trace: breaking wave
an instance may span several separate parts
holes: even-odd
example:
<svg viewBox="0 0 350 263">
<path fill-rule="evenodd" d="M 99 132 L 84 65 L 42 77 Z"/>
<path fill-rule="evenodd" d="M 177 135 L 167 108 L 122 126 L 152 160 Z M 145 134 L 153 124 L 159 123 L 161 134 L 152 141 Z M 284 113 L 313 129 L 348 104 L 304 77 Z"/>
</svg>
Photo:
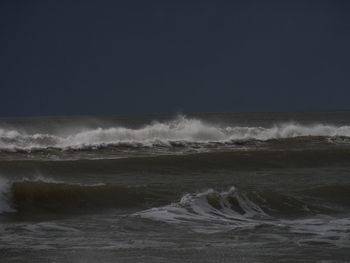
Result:
<svg viewBox="0 0 350 263">
<path fill-rule="evenodd" d="M 153 200 L 166 199 L 167 191 L 158 191 L 150 187 L 124 187 L 120 186 L 99 184 L 93 185 L 71 184 L 47 180 L 31 180 L 25 179 L 18 181 L 11 182 L 0 178 L 0 213 L 11 212 L 31 212 L 35 211 L 58 212 L 69 212 L 81 209 L 112 208 L 121 208 L 136 207 Z M 308 209 L 305 210 L 305 205 L 295 199 L 269 191 L 251 192 L 244 195 L 239 193 L 233 186 L 229 191 L 221 193 L 211 190 L 196 194 L 187 194 L 182 197 L 179 203 L 172 204 L 161 208 L 153 208 L 149 210 L 152 215 L 159 213 L 163 215 L 165 210 L 168 214 L 173 214 L 176 218 L 194 216 L 198 219 L 202 217 L 207 220 L 214 217 L 239 219 L 259 216 L 268 217 L 272 215 L 277 211 L 284 214 L 295 213 L 300 209 L 303 211 L 311 211 Z M 309 195 L 324 193 L 323 189 L 311 189 Z M 333 193 L 334 189 L 326 191 L 326 193 Z"/>
<path fill-rule="evenodd" d="M 287 194 L 265 189 L 243 192 L 232 186 L 228 191 L 221 192 L 210 189 L 206 191 L 197 193 L 190 193 L 183 195 L 180 201 L 171 203 L 174 199 L 174 195 L 165 189 L 152 186 L 140 186 L 126 187 L 115 185 L 106 185 L 100 184 L 88 185 L 59 182 L 47 179 L 30 180 L 26 179 L 11 182 L 2 180 L 0 186 L 0 214 L 40 215 L 44 214 L 58 216 L 69 214 L 79 214 L 94 213 L 102 209 L 139 209 L 133 216 L 174 224 L 188 225 L 200 231 L 222 231 L 234 229 L 243 229 L 276 223 L 276 220 L 298 220 L 304 218 L 312 218 L 322 215 L 328 217 L 335 213 L 339 213 L 346 206 L 350 206 L 349 195 L 350 186 L 328 186 L 309 189 L 297 193 Z"/>
<path fill-rule="evenodd" d="M 301 137 L 306 136 L 334 138 L 339 137 L 350 138 L 350 126 L 336 126 L 320 124 L 314 125 L 302 125 L 295 123 L 278 124 L 272 127 L 267 128 L 261 127 L 242 127 L 238 126 L 230 127 L 223 127 L 219 125 L 209 124 L 197 119 L 191 119 L 181 116 L 172 121 L 166 122 L 156 122 L 137 129 L 122 127 L 100 128 L 84 130 L 63 136 L 50 134 L 32 134 L 15 130 L 0 129 L 0 151 L 27 151 L 51 149 L 68 150 L 85 150 L 89 149 L 94 150 L 106 147 L 150 147 L 159 146 L 163 147 L 184 146 L 193 144 L 206 145 L 212 143 L 219 143 L 228 144 L 236 142 L 253 140 L 264 141 L 276 139 L 284 139 Z"/>
<path fill-rule="evenodd" d="M 207 222 L 241 224 L 239 223 L 250 221 L 257 218 L 264 219 L 272 218 L 273 215 L 283 216 L 294 215 L 307 214 L 311 213 L 310 208 L 305 204 L 297 199 L 271 191 L 253 191 L 245 193 L 240 193 L 235 187 L 231 187 L 228 191 L 220 192 L 210 189 L 206 191 L 194 194 L 186 194 L 181 198 L 179 202 L 168 205 L 163 207 L 150 209 L 136 214 L 142 217 L 176 223 L 191 221 L 202 221 Z"/>
<path fill-rule="evenodd" d="M 185 194 L 180 201 L 167 205 L 142 211 L 134 214 L 134 216 L 150 220 L 189 227 L 193 231 L 203 233 L 212 233 L 232 231 L 242 231 L 260 228 L 276 227 L 284 229 L 288 229 L 293 232 L 311 235 L 312 238 L 299 241 L 300 243 L 315 242 L 331 243 L 338 246 L 346 246 L 349 242 L 347 236 L 348 227 L 350 226 L 350 218 L 346 217 L 340 219 L 331 215 L 340 211 L 334 210 L 334 205 L 330 205 L 326 203 L 320 203 L 319 200 L 307 201 L 301 198 L 300 194 L 305 194 L 306 200 L 311 196 L 316 195 L 321 198 L 327 198 L 341 188 L 342 191 L 336 195 L 337 199 L 342 198 L 346 205 L 350 205 L 349 196 L 349 192 L 350 186 L 330 186 L 310 189 L 293 196 L 265 190 L 259 191 L 240 192 L 237 188 L 232 187 L 227 191 L 219 192 L 212 189 L 202 192 L 194 194 Z M 337 200 L 331 198 L 333 202 Z"/>
<path fill-rule="evenodd" d="M 151 209 L 137 213 L 137 215 L 148 218 L 170 222 L 185 222 L 190 219 L 197 221 L 233 222 L 237 223 L 248 220 L 257 219 L 287 218 L 314 215 L 321 213 L 328 213 L 333 210 L 328 206 L 323 206 L 319 199 L 315 202 L 306 202 L 304 197 L 318 197 L 327 201 L 339 203 L 340 199 L 342 205 L 350 205 L 350 186 L 327 186 L 325 187 L 319 187 L 306 190 L 291 195 L 283 194 L 270 190 L 264 190 L 250 191 L 241 193 L 237 188 L 231 187 L 228 191 L 220 192 L 210 189 L 206 191 L 194 194 L 185 194 L 178 202 L 165 206 Z"/>
</svg>

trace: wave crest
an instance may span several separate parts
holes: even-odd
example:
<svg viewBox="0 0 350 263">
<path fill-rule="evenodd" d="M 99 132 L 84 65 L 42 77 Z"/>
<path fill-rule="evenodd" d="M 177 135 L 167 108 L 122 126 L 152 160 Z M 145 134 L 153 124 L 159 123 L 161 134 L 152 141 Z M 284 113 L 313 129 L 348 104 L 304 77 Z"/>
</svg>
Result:
<svg viewBox="0 0 350 263">
<path fill-rule="evenodd" d="M 134 214 L 134 216 L 157 221 L 178 225 L 188 226 L 194 231 L 209 233 L 236 230 L 243 230 L 272 225 L 279 227 L 295 228 L 296 230 L 314 234 L 315 230 L 312 225 L 314 220 L 318 225 L 320 221 L 329 225 L 330 214 L 339 212 L 329 202 L 321 203 L 316 200 L 313 203 L 311 199 L 315 196 L 325 198 L 330 202 L 337 201 L 341 198 L 349 200 L 347 191 L 350 186 L 342 187 L 343 192 L 338 195 L 336 201 L 328 196 L 339 189 L 339 186 L 328 186 L 317 188 L 309 189 L 293 195 L 282 194 L 269 190 L 263 190 L 243 192 L 239 191 L 236 187 L 232 187 L 227 191 L 219 192 L 212 189 L 202 192 L 194 194 L 186 194 L 177 202 L 165 206 L 148 209 Z M 302 199 L 298 198 L 301 194 L 305 196 Z M 324 233 L 316 233 L 324 236 Z M 316 215 L 317 220 L 313 219 Z M 308 225 L 304 225 L 306 221 Z"/>
<path fill-rule="evenodd" d="M 289 196 L 280 194 L 269 190 L 253 191 L 242 193 L 232 186 L 228 191 L 220 192 L 210 189 L 206 191 L 195 194 L 185 194 L 178 203 L 174 203 L 163 207 L 154 208 L 135 214 L 146 218 L 175 223 L 184 223 L 189 221 L 199 221 L 220 223 L 239 224 L 243 222 L 252 222 L 256 219 L 270 219 L 275 216 L 282 217 L 298 216 L 313 213 L 309 206 L 297 199 Z"/>
<path fill-rule="evenodd" d="M 328 186 L 322 186 L 304 190 L 289 194 L 281 193 L 267 189 L 255 190 L 243 192 L 232 186 L 228 191 L 219 192 L 212 189 L 202 192 L 185 194 L 178 202 L 162 207 L 149 209 L 138 214 L 139 215 L 156 219 L 165 219 L 171 221 L 176 221 L 189 218 L 194 219 L 210 220 L 213 219 L 220 221 L 230 219 L 238 220 L 261 219 L 269 219 L 277 217 L 281 218 L 288 217 L 286 218 L 319 214 L 320 213 L 328 213 L 337 210 L 331 210 L 328 204 L 333 203 L 340 205 L 346 206 L 350 205 L 349 193 L 350 185 L 332 185 Z M 320 199 L 323 199 L 325 206 L 320 203 Z"/>
<path fill-rule="evenodd" d="M 0 150 L 5 151 L 16 151 L 21 150 L 26 151 L 50 149 L 52 148 L 62 150 L 97 149 L 103 147 L 113 146 L 132 147 L 149 147 L 160 146 L 164 147 L 183 146 L 189 144 L 196 144 L 205 145 L 212 143 L 224 143 L 228 144 L 241 141 L 252 140 L 265 141 L 275 139 L 279 139 L 294 138 L 304 136 L 339 137 L 350 137 L 350 126 L 337 126 L 320 124 L 314 125 L 302 125 L 295 123 L 278 124 L 272 127 L 267 128 L 261 127 L 222 127 L 218 125 L 209 124 L 197 119 L 189 119 L 184 116 L 181 116 L 172 121 L 166 122 L 154 122 L 141 128 L 135 129 L 123 127 L 100 128 L 81 131 L 64 136 L 49 134 L 29 134 L 13 130 L 0 129 Z"/>
</svg>

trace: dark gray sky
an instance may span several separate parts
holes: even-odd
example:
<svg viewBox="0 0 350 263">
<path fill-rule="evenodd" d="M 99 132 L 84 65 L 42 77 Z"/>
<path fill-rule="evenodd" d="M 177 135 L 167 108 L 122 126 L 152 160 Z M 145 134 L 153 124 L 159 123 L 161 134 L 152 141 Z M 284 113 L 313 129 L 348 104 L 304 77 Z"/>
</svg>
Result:
<svg viewBox="0 0 350 263">
<path fill-rule="evenodd" d="M 118 1 L 114 0 L 78 1 L 30 1 L 2 0 L 0 4 L 0 117 L 85 114 L 131 114 L 154 113 L 244 111 L 339 109 L 350 109 L 350 1 L 179 1 Z"/>
</svg>

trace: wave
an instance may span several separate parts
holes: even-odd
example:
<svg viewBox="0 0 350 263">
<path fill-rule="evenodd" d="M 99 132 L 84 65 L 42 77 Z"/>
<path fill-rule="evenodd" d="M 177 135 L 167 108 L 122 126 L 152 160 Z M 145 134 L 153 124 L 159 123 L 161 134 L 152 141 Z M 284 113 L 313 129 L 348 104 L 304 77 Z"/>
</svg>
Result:
<svg viewBox="0 0 350 263">
<path fill-rule="evenodd" d="M 222 232 L 236 230 L 240 231 L 249 230 L 253 228 L 275 226 L 273 227 L 287 228 L 297 232 L 315 235 L 320 235 L 321 238 L 325 238 L 335 233 L 332 231 L 347 231 L 347 227 L 350 223 L 350 218 L 334 220 L 331 214 L 337 212 L 334 207 L 317 202 L 313 203 L 300 198 L 302 193 L 292 195 L 282 194 L 269 190 L 265 190 L 241 192 L 235 187 L 231 187 L 228 191 L 219 192 L 212 189 L 202 192 L 194 194 L 186 194 L 177 202 L 164 206 L 149 209 L 139 212 L 133 214 L 133 216 L 156 221 L 172 224 L 189 226 L 193 231 L 209 233 Z M 306 197 L 314 195 L 316 192 L 321 198 L 329 197 L 328 194 L 333 193 L 342 186 L 330 186 L 310 189 L 303 192 Z M 341 196 L 345 199 L 350 195 L 345 191 L 337 196 Z M 320 229 L 318 225 L 324 225 L 324 230 Z M 348 190 L 350 186 L 345 186 Z M 346 203 L 349 204 L 349 198 Z M 339 222 L 343 223 L 339 226 Z"/>
<path fill-rule="evenodd" d="M 39 177 L 35 179 L 24 179 L 13 182 L 0 178 L 0 214 L 13 212 L 26 213 L 40 212 L 51 213 L 93 212 L 100 209 L 109 209 L 151 207 L 151 209 L 140 212 L 139 216 L 170 220 L 211 220 L 222 221 L 233 220 L 237 221 L 260 218 L 287 218 L 313 215 L 321 213 L 329 213 L 333 211 L 330 204 L 350 206 L 350 186 L 326 186 L 308 189 L 297 193 L 287 194 L 265 189 L 242 192 L 232 186 L 228 191 L 220 192 L 211 189 L 203 192 L 186 194 L 177 202 L 159 207 L 155 206 L 161 204 L 169 204 L 174 197 L 174 193 L 163 187 L 147 186 L 126 186 L 95 184 L 91 185 L 62 182 L 43 177 Z M 317 202 L 311 201 L 317 199 Z"/>
<path fill-rule="evenodd" d="M 14 152 L 19 151 L 28 151 L 57 149 L 62 150 L 94 150 L 107 147 L 129 147 L 133 148 L 146 147 L 172 147 L 213 145 L 218 144 L 231 144 L 239 142 L 252 140 L 263 141 L 278 139 L 283 139 L 305 137 L 350 138 L 350 126 L 338 126 L 320 124 L 312 125 L 302 125 L 295 123 L 290 123 L 278 124 L 272 127 L 267 128 L 261 127 L 247 127 L 235 126 L 224 127 L 219 125 L 209 124 L 197 119 L 190 119 L 183 116 L 179 116 L 174 120 L 167 122 L 154 122 L 141 128 L 135 129 L 123 127 L 100 128 L 84 130 L 63 136 L 55 134 L 30 134 L 23 131 L 0 129 L 0 151 Z"/>
<path fill-rule="evenodd" d="M 157 194 L 145 187 L 126 187 L 111 185 L 97 184 L 93 185 L 71 184 L 61 182 L 57 182 L 49 180 L 29 180 L 25 179 L 20 181 L 16 181 L 11 183 L 7 181 L 0 190 L 0 213 L 9 213 L 13 212 L 26 213 L 40 212 L 55 213 L 91 212 L 97 209 L 116 208 L 125 208 L 141 206 L 146 203 L 157 199 Z"/>
<path fill-rule="evenodd" d="M 339 204 L 339 200 L 342 200 L 341 205 L 350 205 L 350 186 L 324 186 L 309 189 L 298 192 L 291 195 L 283 194 L 270 190 L 257 190 L 244 192 L 240 192 L 237 188 L 231 187 L 228 191 L 220 192 L 210 189 L 206 191 L 194 194 L 186 194 L 177 202 L 163 207 L 150 209 L 136 214 L 145 217 L 169 221 L 179 221 L 191 219 L 194 220 L 206 220 L 225 221 L 233 219 L 236 220 L 248 220 L 254 218 L 263 218 L 263 219 L 279 217 L 298 217 L 318 214 L 324 212 L 326 213 L 334 211 L 328 206 L 323 206 L 319 202 L 311 203 L 309 197 L 316 197 L 325 199 L 330 202 L 335 202 Z"/>
<path fill-rule="evenodd" d="M 158 208 L 154 208 L 135 214 L 143 217 L 171 222 L 184 222 L 189 220 L 202 221 L 228 222 L 237 223 L 255 218 L 261 218 L 265 219 L 270 218 L 274 215 L 278 214 L 279 216 L 307 214 L 311 213 L 311 209 L 307 205 L 295 198 L 284 195 L 271 191 L 254 191 L 242 193 L 232 186 L 228 191 L 220 192 L 210 189 L 206 191 L 194 194 L 186 194 L 181 198 L 179 202 Z"/>
</svg>

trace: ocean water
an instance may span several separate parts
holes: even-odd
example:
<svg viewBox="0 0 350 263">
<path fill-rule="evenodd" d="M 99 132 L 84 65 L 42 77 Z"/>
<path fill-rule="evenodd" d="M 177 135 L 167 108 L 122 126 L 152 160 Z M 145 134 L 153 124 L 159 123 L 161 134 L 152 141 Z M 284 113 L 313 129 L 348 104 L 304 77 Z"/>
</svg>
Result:
<svg viewBox="0 0 350 263">
<path fill-rule="evenodd" d="M 0 119 L 0 262 L 350 262 L 350 111 L 327 112 L 237 113 L 166 116 L 154 115 L 134 116 Z"/>
</svg>

